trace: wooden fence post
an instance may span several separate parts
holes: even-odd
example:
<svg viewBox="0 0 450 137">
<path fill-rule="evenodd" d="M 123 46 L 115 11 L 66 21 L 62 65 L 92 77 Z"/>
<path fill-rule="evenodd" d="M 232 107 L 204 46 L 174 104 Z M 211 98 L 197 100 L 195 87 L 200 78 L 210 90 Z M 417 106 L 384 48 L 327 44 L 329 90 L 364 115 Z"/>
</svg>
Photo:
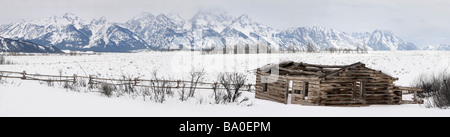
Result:
<svg viewBox="0 0 450 137">
<path fill-rule="evenodd" d="M 414 90 L 414 95 L 413 99 L 416 104 L 419 104 L 419 100 L 417 94 L 417 90 Z"/>
<path fill-rule="evenodd" d="M 77 79 L 77 75 L 75 74 L 73 74 L 73 83 L 75 84 L 77 80 L 75 79 Z"/>
<path fill-rule="evenodd" d="M 179 88 L 179 83 L 180 85 L 181 80 L 177 80 L 177 87 L 175 88 Z"/>
<path fill-rule="evenodd" d="M 89 79 L 88 84 L 93 84 L 92 79 L 93 81 L 93 76 L 91 75 L 89 75 Z"/>
<path fill-rule="evenodd" d="M 26 79 L 26 71 L 23 71 L 23 75 L 21 79 Z"/>
<path fill-rule="evenodd" d="M 134 86 L 136 86 L 138 82 L 138 78 L 135 78 L 134 81 Z"/>
</svg>

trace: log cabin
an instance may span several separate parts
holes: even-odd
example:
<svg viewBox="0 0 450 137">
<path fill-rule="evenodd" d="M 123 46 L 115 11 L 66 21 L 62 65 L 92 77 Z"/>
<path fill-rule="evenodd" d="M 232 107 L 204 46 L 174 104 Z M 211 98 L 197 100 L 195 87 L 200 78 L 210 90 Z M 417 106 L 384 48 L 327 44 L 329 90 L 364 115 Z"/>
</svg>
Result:
<svg viewBox="0 0 450 137">
<path fill-rule="evenodd" d="M 360 62 L 348 65 L 319 65 L 300 62 L 287 61 L 276 64 L 269 64 L 260 68 L 256 69 L 255 98 L 273 101 L 288 104 L 339 106 L 358 106 L 378 104 L 414 104 L 423 103 L 423 101 L 417 97 L 417 93 L 422 90 L 411 87 L 405 87 L 397 86 L 393 83 L 398 79 L 380 71 L 369 68 L 364 64 Z M 412 100 L 403 100 L 403 95 L 414 94 Z"/>
</svg>

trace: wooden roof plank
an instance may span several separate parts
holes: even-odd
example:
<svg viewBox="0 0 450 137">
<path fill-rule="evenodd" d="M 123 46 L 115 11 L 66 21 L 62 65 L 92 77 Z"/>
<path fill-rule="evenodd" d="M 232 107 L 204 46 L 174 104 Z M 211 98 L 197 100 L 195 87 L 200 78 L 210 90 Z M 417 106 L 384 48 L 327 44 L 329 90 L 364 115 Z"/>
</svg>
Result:
<svg viewBox="0 0 450 137">
<path fill-rule="evenodd" d="M 320 76 L 320 78 L 327 78 L 325 77 L 330 76 L 336 74 L 345 70 L 349 68 L 354 68 L 358 66 L 364 65 L 363 63 L 359 62 L 352 64 L 342 68 L 330 73 Z"/>
</svg>

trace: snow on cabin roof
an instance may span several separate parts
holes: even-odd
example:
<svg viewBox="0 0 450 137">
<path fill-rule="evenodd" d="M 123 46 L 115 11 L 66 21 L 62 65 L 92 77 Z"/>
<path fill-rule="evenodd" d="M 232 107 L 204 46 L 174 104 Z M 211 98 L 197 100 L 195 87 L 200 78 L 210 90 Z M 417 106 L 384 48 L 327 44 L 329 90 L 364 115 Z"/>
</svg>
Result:
<svg viewBox="0 0 450 137">
<path fill-rule="evenodd" d="M 372 69 L 365 67 L 365 64 L 358 62 L 348 65 L 326 65 L 310 64 L 302 62 L 287 61 L 276 64 L 269 64 L 260 68 L 257 69 L 257 70 L 270 73 L 271 69 L 278 69 L 280 75 L 286 75 L 284 74 L 295 75 L 306 75 L 315 76 L 321 78 L 325 78 L 327 77 L 349 69 L 359 67 L 363 67 L 366 69 L 375 71 L 379 72 L 379 73 L 390 77 L 393 78 L 393 77 L 384 73 L 383 72 Z"/>
</svg>

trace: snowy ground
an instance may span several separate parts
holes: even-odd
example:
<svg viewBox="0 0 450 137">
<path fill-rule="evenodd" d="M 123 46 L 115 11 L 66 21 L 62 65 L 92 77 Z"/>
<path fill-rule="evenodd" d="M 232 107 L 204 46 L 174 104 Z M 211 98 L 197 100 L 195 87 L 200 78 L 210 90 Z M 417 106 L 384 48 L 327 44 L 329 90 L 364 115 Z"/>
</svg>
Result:
<svg viewBox="0 0 450 137">
<path fill-rule="evenodd" d="M 210 82 L 214 80 L 219 72 L 232 71 L 245 72 L 248 76 L 249 83 L 254 83 L 255 77 L 251 72 L 251 70 L 269 63 L 290 60 L 319 64 L 351 64 L 359 61 L 366 64 L 366 66 L 379 70 L 398 78 L 397 85 L 407 86 L 420 74 L 428 72 L 437 72 L 450 67 L 450 52 L 430 51 L 393 51 L 389 52 L 371 52 L 367 54 L 335 54 L 321 53 L 242 55 L 199 55 L 198 53 L 182 52 L 163 53 L 159 52 L 133 53 L 128 54 L 116 53 L 96 55 L 70 56 L 53 55 L 47 56 L 10 56 L 6 58 L 16 64 L 10 65 L 0 65 L 0 70 L 15 71 L 33 73 L 58 75 L 60 71 L 67 75 L 76 74 L 80 76 L 92 74 L 104 77 L 118 78 L 125 75 L 151 79 L 151 71 L 158 68 L 160 77 L 171 77 L 177 79 L 187 79 L 187 73 L 193 64 L 195 68 L 205 68 L 207 75 L 204 81 Z M 378 105 L 366 107 L 318 107 L 281 104 L 263 100 L 253 99 L 253 93 L 245 92 L 244 96 L 251 98 L 246 105 L 239 104 L 217 105 L 208 104 L 212 100 L 207 97 L 213 94 L 208 91 L 199 91 L 195 98 L 205 98 L 204 103 L 199 103 L 198 99 L 186 102 L 180 102 L 175 98 L 161 104 L 140 99 L 131 99 L 126 97 L 114 98 L 104 97 L 97 92 L 80 93 L 67 91 L 57 86 L 49 87 L 34 81 L 9 80 L 0 86 L 0 116 L 450 116 L 450 110 L 429 109 L 419 105 Z"/>
</svg>

